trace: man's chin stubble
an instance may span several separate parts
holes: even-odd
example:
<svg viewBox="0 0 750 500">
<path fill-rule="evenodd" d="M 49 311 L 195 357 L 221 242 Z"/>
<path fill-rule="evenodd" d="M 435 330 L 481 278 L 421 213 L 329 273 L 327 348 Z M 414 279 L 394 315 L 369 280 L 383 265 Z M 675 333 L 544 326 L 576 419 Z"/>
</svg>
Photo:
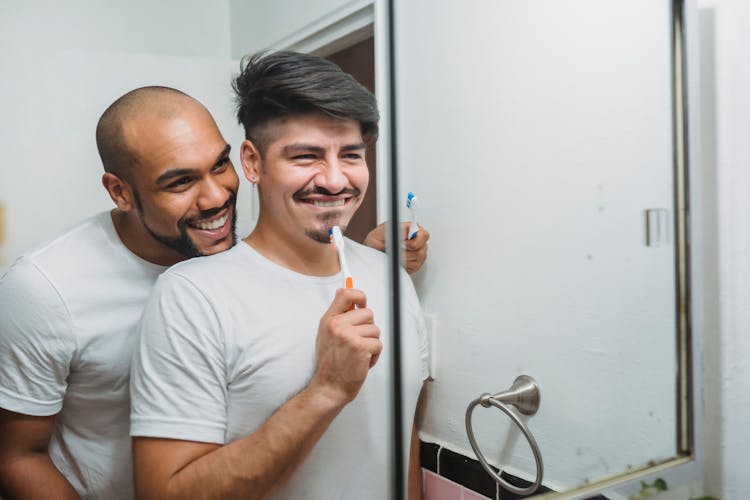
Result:
<svg viewBox="0 0 750 500">
<path fill-rule="evenodd" d="M 348 224 L 341 224 L 339 221 L 342 215 L 341 211 L 333 211 L 318 215 L 317 219 L 322 224 L 327 228 L 323 230 L 309 229 L 305 229 L 305 235 L 319 243 L 329 244 L 330 240 L 329 229 L 337 224 L 341 229 L 343 234 L 346 230 Z"/>
</svg>

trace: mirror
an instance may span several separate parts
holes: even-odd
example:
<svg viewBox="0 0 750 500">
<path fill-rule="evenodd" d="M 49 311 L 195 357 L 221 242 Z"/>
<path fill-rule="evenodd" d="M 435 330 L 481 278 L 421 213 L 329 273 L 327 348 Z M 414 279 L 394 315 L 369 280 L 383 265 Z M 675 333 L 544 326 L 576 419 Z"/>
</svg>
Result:
<svg viewBox="0 0 750 500">
<path fill-rule="evenodd" d="M 541 388 L 541 407 L 534 417 L 523 417 L 542 449 L 545 487 L 560 492 L 675 459 L 687 452 L 684 431 L 685 405 L 674 376 L 683 368 L 677 342 L 685 332 L 684 243 L 680 216 L 684 198 L 681 129 L 674 111 L 673 38 L 676 15 L 671 1 L 474 1 L 466 2 L 395 2 L 395 54 L 396 138 L 401 190 L 418 193 L 420 222 L 432 232 L 429 261 L 415 278 L 425 312 L 431 316 L 436 342 L 436 374 L 427 387 L 420 437 L 439 449 L 474 459 L 463 421 L 467 403 L 483 394 L 504 391 L 519 374 L 531 375 Z M 535 462 L 525 438 L 506 416 L 494 409 L 474 411 L 474 433 L 487 460 L 525 481 L 535 478 Z M 491 481 L 483 493 L 495 491 Z"/>
</svg>

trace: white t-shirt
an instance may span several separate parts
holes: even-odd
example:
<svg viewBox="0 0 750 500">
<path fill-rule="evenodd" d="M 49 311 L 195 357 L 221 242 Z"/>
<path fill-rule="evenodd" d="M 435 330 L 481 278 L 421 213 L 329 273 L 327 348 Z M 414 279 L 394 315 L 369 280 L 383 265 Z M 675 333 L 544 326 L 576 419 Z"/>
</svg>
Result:
<svg viewBox="0 0 750 500">
<path fill-rule="evenodd" d="M 89 219 L 47 244 L 19 258 L 0 281 L 0 408 L 24 414 L 42 416 L 58 414 L 50 444 L 50 455 L 56 465 L 83 498 L 133 498 L 131 451 L 129 433 L 129 366 L 136 336 L 136 327 L 146 300 L 158 275 L 166 268 L 149 263 L 132 254 L 118 238 L 109 211 Z"/>
<path fill-rule="evenodd" d="M 315 343 L 320 319 L 331 303 L 336 290 L 344 285 L 341 274 L 325 277 L 302 275 L 273 263 L 242 242 L 227 252 L 178 264 L 161 276 L 144 311 L 140 342 L 134 356 L 131 379 L 131 435 L 168 438 L 224 444 L 249 435 L 259 428 L 279 407 L 307 385 L 315 369 Z M 355 400 L 341 411 L 305 461 L 274 498 L 382 500 L 388 496 L 390 387 L 389 383 L 391 343 L 386 255 L 347 239 L 347 258 L 356 288 L 363 289 L 380 330 L 384 349 Z M 416 293 L 408 276 L 403 271 L 401 283 L 404 296 L 402 341 L 405 447 L 407 453 L 418 393 L 427 374 L 424 322 Z"/>
</svg>

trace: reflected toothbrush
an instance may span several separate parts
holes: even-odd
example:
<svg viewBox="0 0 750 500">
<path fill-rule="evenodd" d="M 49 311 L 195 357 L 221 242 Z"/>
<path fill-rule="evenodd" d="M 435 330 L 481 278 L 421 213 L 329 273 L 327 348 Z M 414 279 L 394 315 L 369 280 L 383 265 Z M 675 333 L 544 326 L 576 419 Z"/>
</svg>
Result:
<svg viewBox="0 0 750 500">
<path fill-rule="evenodd" d="M 410 226 L 408 232 L 408 239 L 412 239 L 416 237 L 418 233 L 419 229 L 416 219 L 416 213 L 417 197 L 412 192 L 408 192 L 406 206 L 410 210 L 411 216 L 411 221 Z"/>
<path fill-rule="evenodd" d="M 344 239 L 341 230 L 339 226 L 333 226 L 329 231 L 331 245 L 337 250 L 341 271 L 344 277 L 344 288 L 353 289 L 353 280 L 351 275 L 350 275 L 346 260 L 344 249 Z"/>
</svg>

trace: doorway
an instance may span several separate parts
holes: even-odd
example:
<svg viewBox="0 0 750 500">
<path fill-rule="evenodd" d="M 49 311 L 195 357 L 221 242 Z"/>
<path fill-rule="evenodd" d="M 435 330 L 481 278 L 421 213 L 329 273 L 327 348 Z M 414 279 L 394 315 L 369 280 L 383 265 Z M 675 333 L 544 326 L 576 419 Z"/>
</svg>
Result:
<svg viewBox="0 0 750 500">
<path fill-rule="evenodd" d="M 338 51 L 325 56 L 325 58 L 337 64 L 344 71 L 348 73 L 371 92 L 375 94 L 374 38 L 371 36 L 365 39 Z M 350 222 L 346 231 L 346 235 L 353 240 L 362 243 L 369 231 L 377 224 L 377 186 L 376 149 L 374 142 L 367 147 L 366 158 L 370 176 L 369 183 L 363 203 Z"/>
</svg>

